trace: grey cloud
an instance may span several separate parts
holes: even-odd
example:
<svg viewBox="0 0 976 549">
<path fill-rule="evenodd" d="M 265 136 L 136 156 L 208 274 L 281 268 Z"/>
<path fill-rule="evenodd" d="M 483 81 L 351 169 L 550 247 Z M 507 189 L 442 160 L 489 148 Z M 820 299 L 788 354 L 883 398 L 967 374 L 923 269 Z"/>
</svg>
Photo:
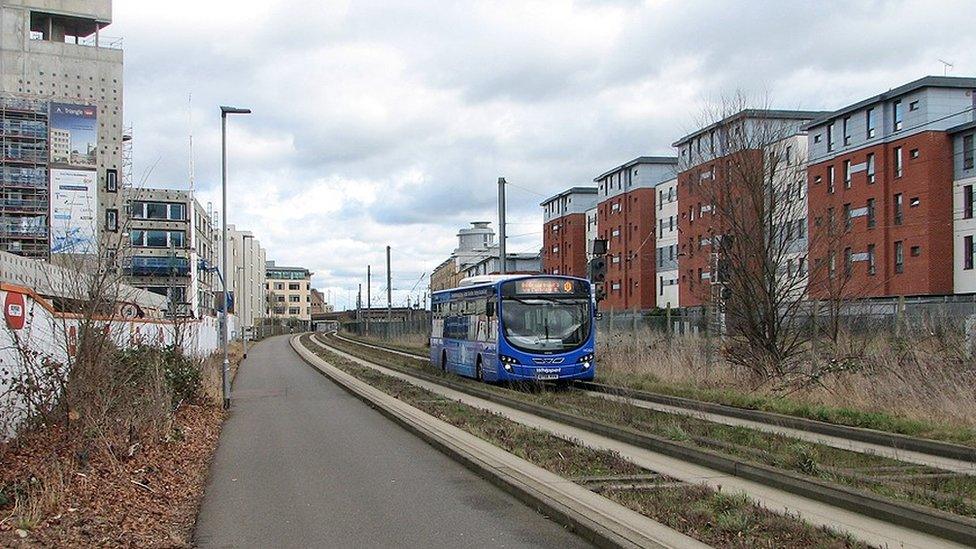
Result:
<svg viewBox="0 0 976 549">
<path fill-rule="evenodd" d="M 239 104 L 253 108 L 253 116 L 233 119 L 229 128 L 231 178 L 230 221 L 257 231 L 272 258 L 313 268 L 318 288 L 354 289 L 366 262 L 382 265 L 382 247 L 393 245 L 397 260 L 397 287 L 408 286 L 450 253 L 457 228 L 476 218 L 495 220 L 495 179 L 504 175 L 510 182 L 509 217 L 519 248 L 538 248 L 541 199 L 572 185 L 588 184 L 601 172 L 641 154 L 673 154 L 669 143 L 692 128 L 706 104 L 738 89 L 768 94 L 778 107 L 834 108 L 942 68 L 934 58 L 949 56 L 960 75 L 976 75 L 976 37 L 969 28 L 976 11 L 970 2 L 681 2 L 647 3 L 623 1 L 473 3 L 379 2 L 322 2 L 291 0 L 243 13 L 225 1 L 228 17 L 195 17 L 188 3 L 118 3 L 110 34 L 126 36 L 126 124 L 133 124 L 136 179 L 158 160 L 148 185 L 184 186 L 187 173 L 187 93 L 193 93 L 196 182 L 206 200 L 219 196 L 219 104 Z M 221 4 L 208 2 L 205 9 L 218 13 Z M 302 210 L 282 222 L 288 208 Z"/>
</svg>

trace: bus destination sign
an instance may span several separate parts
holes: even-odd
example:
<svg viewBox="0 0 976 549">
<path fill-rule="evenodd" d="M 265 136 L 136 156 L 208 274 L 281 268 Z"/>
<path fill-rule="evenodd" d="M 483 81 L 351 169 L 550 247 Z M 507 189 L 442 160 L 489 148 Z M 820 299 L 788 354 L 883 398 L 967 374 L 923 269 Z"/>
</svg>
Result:
<svg viewBox="0 0 976 549">
<path fill-rule="evenodd" d="M 574 293 L 575 285 L 572 280 L 539 278 L 530 278 L 532 279 L 516 280 L 516 294 L 570 294 Z"/>
</svg>

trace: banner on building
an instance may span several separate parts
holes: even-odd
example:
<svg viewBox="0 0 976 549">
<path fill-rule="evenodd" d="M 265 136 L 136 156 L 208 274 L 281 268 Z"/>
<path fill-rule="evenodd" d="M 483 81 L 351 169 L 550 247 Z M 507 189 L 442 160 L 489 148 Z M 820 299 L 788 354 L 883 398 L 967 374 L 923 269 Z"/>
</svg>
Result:
<svg viewBox="0 0 976 549">
<path fill-rule="evenodd" d="M 85 105 L 77 105 L 51 102 L 50 106 L 49 121 L 50 163 L 81 168 L 97 168 L 97 110 L 95 106 Z"/>
<path fill-rule="evenodd" d="M 96 249 L 96 215 L 97 211 L 96 200 L 96 170 L 51 169 L 50 209 L 51 231 L 51 253 L 73 253 L 77 254 L 94 253 Z"/>
</svg>

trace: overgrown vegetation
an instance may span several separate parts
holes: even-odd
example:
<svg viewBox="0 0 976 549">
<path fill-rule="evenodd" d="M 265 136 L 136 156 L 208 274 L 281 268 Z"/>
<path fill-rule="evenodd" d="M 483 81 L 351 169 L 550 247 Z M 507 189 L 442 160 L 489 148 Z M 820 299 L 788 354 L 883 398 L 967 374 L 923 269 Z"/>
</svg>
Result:
<svg viewBox="0 0 976 549">
<path fill-rule="evenodd" d="M 639 467 L 610 451 L 593 449 L 517 423 L 493 413 L 462 404 L 351 361 L 310 342 L 310 336 L 303 336 L 302 341 L 307 348 L 336 367 L 405 402 L 465 430 L 539 466 L 587 486 L 592 484 L 601 493 L 623 505 L 715 547 L 774 547 L 787 546 L 834 547 L 864 547 L 862 543 L 825 528 L 816 528 L 795 517 L 779 515 L 756 505 L 743 495 L 731 495 L 715 491 L 707 487 L 682 484 Z M 626 490 L 618 487 L 605 488 L 601 480 L 612 481 L 619 477 L 641 479 L 639 485 Z"/>
<path fill-rule="evenodd" d="M 965 358 L 963 342 L 949 337 L 931 335 L 927 332 L 912 332 L 919 335 L 894 338 L 881 334 L 842 337 L 837 346 L 826 344 L 808 357 L 819 364 L 810 366 L 817 379 L 807 378 L 795 384 L 785 380 L 758 383 L 753 375 L 709 351 L 707 339 L 692 337 L 673 337 L 649 329 L 614 334 L 598 341 L 598 377 L 601 382 L 678 396 L 779 413 L 839 424 L 873 429 L 976 446 L 976 362 Z"/>
</svg>

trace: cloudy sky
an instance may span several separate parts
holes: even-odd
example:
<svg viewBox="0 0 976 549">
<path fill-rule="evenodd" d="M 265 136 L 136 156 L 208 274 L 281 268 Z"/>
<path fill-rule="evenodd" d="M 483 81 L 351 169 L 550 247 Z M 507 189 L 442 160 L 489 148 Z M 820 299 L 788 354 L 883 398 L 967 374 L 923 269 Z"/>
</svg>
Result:
<svg viewBox="0 0 976 549">
<path fill-rule="evenodd" d="M 835 109 L 925 75 L 944 73 L 939 58 L 953 63 L 952 76 L 976 76 L 976 4 L 972 0 L 865 2 L 600 1 L 424 2 L 397 1 L 213 0 L 114 0 L 114 24 L 103 33 L 125 38 L 125 122 L 134 126 L 134 183 L 179 188 L 188 185 L 188 132 L 192 124 L 197 189 L 203 202 L 219 203 L 219 104 L 252 107 L 254 114 L 229 123 L 229 222 L 254 231 L 273 260 L 314 270 L 313 285 L 328 292 L 339 309 L 349 304 L 370 263 L 378 274 L 385 270 L 384 246 L 393 246 L 395 303 L 426 290 L 426 275 L 454 249 L 456 230 L 473 220 L 495 220 L 495 182 L 500 175 L 509 180 L 509 251 L 537 251 L 541 245 L 541 200 L 569 186 L 590 184 L 596 175 L 641 154 L 674 154 L 669 143 L 693 129 L 707 106 L 738 90 L 782 108 Z M 376 277 L 374 295 L 386 285 Z"/>
</svg>

